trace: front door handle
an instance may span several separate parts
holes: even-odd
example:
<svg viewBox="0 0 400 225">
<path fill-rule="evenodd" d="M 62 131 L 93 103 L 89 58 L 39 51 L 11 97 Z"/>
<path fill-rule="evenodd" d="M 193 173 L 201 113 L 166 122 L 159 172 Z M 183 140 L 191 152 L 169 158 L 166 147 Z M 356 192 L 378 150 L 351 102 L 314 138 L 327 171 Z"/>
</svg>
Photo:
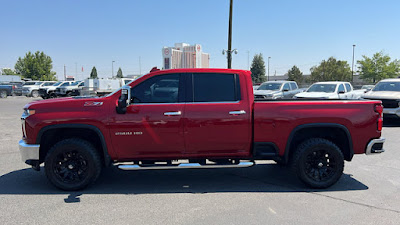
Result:
<svg viewBox="0 0 400 225">
<path fill-rule="evenodd" d="M 230 111 L 229 114 L 232 115 L 239 115 L 246 114 L 246 111 L 245 110 L 242 110 L 238 111 Z"/>
<path fill-rule="evenodd" d="M 167 116 L 180 116 L 181 115 L 181 111 L 176 111 L 178 112 L 165 112 L 164 115 Z"/>
</svg>

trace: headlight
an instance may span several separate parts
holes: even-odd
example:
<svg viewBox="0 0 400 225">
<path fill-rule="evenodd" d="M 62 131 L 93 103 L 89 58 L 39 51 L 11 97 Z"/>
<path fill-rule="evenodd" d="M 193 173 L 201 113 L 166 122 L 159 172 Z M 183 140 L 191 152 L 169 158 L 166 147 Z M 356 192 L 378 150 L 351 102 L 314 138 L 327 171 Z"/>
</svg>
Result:
<svg viewBox="0 0 400 225">
<path fill-rule="evenodd" d="M 27 117 L 31 115 L 34 115 L 35 114 L 35 110 L 33 109 L 24 109 L 23 117 Z"/>
</svg>

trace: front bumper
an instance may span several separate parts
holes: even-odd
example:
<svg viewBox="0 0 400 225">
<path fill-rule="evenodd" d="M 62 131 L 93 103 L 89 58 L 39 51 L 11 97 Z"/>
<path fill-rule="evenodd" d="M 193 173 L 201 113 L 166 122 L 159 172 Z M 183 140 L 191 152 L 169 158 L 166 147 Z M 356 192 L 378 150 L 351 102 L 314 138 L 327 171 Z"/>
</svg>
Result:
<svg viewBox="0 0 400 225">
<path fill-rule="evenodd" d="M 384 106 L 383 110 L 383 114 L 395 115 L 399 117 L 400 117 L 400 107 L 396 108 L 385 108 Z"/>
<path fill-rule="evenodd" d="M 377 139 L 373 139 L 368 143 L 365 154 L 368 155 L 380 153 L 384 152 L 383 145 L 385 141 L 385 138 L 381 138 Z"/>
<path fill-rule="evenodd" d="M 38 144 L 26 144 L 24 140 L 20 140 L 19 143 L 19 148 L 21 156 L 22 161 L 27 164 L 32 165 L 32 162 L 39 161 L 39 151 L 40 145 Z"/>
</svg>

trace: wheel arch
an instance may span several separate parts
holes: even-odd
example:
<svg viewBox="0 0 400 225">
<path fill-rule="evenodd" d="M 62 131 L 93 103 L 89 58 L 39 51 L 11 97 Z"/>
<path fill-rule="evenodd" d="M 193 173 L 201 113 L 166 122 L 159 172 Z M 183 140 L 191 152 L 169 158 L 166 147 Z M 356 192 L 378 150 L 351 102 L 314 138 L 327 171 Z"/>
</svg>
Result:
<svg viewBox="0 0 400 225">
<path fill-rule="evenodd" d="M 292 153 L 296 150 L 296 146 L 305 140 L 311 138 L 324 138 L 330 140 L 340 148 L 343 154 L 346 161 L 351 161 L 354 154 L 352 138 L 350 133 L 346 126 L 341 124 L 331 123 L 312 123 L 300 125 L 293 129 L 289 136 L 285 149 L 284 160 L 287 164 Z"/>
<path fill-rule="evenodd" d="M 74 137 L 83 139 L 91 142 L 94 146 L 99 152 L 103 161 L 105 166 L 109 166 L 112 162 L 111 158 L 108 153 L 108 150 L 103 133 L 101 132 L 99 128 L 93 125 L 83 124 L 57 124 L 47 126 L 41 129 L 37 135 L 36 142 L 41 144 L 39 158 L 40 162 L 44 162 L 44 159 L 49 149 L 56 143 L 61 140 Z M 50 141 L 43 141 L 48 140 Z"/>
</svg>

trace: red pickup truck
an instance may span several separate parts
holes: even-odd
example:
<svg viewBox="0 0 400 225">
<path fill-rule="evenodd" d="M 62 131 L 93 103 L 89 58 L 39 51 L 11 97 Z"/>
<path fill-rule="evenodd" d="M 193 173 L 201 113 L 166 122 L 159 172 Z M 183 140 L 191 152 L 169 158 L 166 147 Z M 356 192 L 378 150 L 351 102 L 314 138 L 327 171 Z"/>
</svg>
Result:
<svg viewBox="0 0 400 225">
<path fill-rule="evenodd" d="M 314 188 L 325 188 L 331 186 L 342 176 L 345 160 L 350 162 L 354 154 L 371 154 L 383 152 L 383 144 L 385 140 L 381 136 L 383 108 L 380 101 L 302 100 L 266 100 L 254 101 L 253 91 L 250 71 L 219 69 L 175 69 L 171 70 L 154 71 L 132 82 L 108 96 L 95 98 L 79 97 L 44 100 L 31 102 L 25 106 L 22 121 L 23 139 L 18 143 L 23 161 L 38 171 L 42 162 L 47 176 L 53 185 L 64 190 L 79 190 L 93 183 L 99 176 L 102 168 L 113 165 L 125 170 L 245 167 L 253 165 L 259 160 L 275 160 L 278 164 L 289 164 L 297 176 L 307 185 Z"/>
</svg>

